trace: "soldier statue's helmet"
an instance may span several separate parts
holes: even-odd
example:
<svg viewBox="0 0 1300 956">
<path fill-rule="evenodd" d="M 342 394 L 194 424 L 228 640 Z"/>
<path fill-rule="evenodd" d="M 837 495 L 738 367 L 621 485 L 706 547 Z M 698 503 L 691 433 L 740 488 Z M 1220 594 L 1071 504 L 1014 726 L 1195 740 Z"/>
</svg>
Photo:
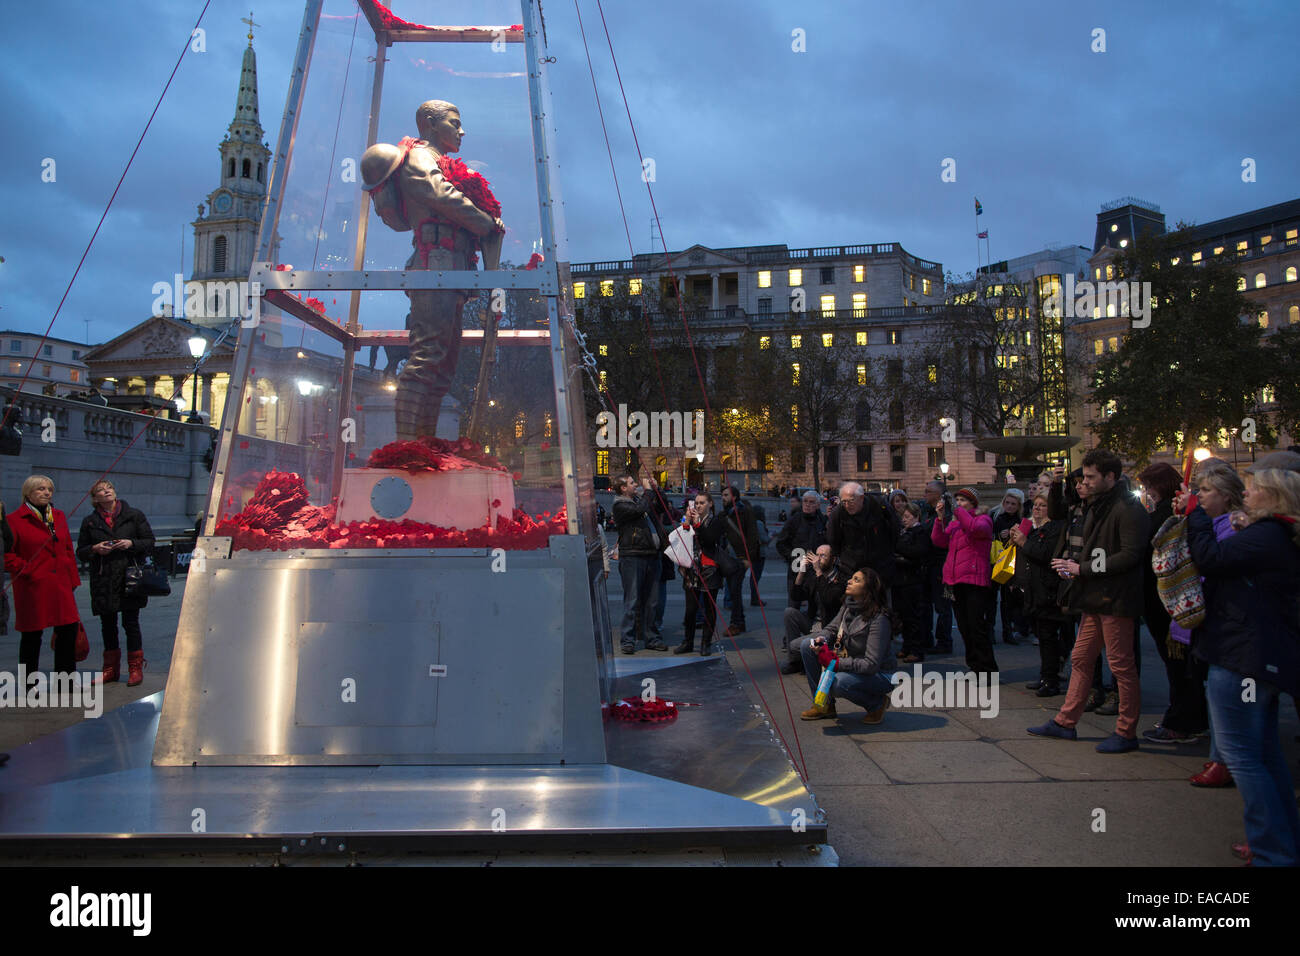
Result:
<svg viewBox="0 0 1300 956">
<path fill-rule="evenodd" d="M 384 182 L 401 164 L 404 158 L 404 151 L 396 145 L 384 143 L 376 143 L 367 149 L 361 159 L 362 189 L 372 191 Z"/>
</svg>

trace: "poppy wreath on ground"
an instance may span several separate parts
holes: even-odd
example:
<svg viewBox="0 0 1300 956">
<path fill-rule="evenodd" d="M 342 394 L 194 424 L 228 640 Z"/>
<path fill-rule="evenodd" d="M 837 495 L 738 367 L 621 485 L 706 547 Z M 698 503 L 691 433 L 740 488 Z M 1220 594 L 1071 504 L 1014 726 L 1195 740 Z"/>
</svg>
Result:
<svg viewBox="0 0 1300 956">
<path fill-rule="evenodd" d="M 679 710 L 673 702 L 660 699 L 644 700 L 638 697 L 622 698 L 611 711 L 615 719 L 630 721 L 663 722 L 676 719 Z"/>
<path fill-rule="evenodd" d="M 334 506 L 311 506 L 303 479 L 297 474 L 271 471 L 259 483 L 247 506 L 240 513 L 223 519 L 217 526 L 215 535 L 231 537 L 233 550 L 279 550 L 369 548 L 502 548 L 508 550 L 538 550 L 548 547 L 550 536 L 567 533 L 566 509 L 534 517 L 517 508 L 510 517 L 498 515 L 495 525 L 486 522 L 481 527 L 465 530 L 446 528 L 411 520 L 393 521 L 380 519 L 336 525 Z"/>
</svg>

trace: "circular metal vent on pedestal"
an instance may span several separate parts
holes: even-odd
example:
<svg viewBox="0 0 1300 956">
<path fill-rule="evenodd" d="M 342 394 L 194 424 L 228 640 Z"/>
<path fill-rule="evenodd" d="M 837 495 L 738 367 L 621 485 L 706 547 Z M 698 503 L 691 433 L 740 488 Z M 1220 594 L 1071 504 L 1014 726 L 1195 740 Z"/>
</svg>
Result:
<svg viewBox="0 0 1300 956">
<path fill-rule="evenodd" d="M 406 480 L 397 476 L 388 476 L 377 481 L 372 488 L 370 499 L 372 508 L 376 516 L 391 520 L 399 518 L 410 509 L 413 499 L 412 488 Z"/>
</svg>

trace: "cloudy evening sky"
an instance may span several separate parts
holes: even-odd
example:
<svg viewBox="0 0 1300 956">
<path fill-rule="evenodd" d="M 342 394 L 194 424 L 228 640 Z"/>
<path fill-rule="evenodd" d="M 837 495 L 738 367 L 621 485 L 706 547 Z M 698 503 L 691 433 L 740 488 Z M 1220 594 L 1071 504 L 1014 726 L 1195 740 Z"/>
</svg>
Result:
<svg viewBox="0 0 1300 956">
<path fill-rule="evenodd" d="M 792 247 L 893 241 L 958 273 L 975 267 L 973 195 L 980 198 L 995 260 L 1059 244 L 1090 245 L 1099 204 L 1128 194 L 1160 204 L 1168 221 L 1204 222 L 1300 196 L 1295 36 L 1300 35 L 1300 6 L 1292 2 L 971 3 L 748 0 L 639 3 L 605 0 L 604 10 L 643 153 L 656 163 L 655 197 L 669 248 L 785 243 Z M 3 5 L 5 99 L 0 115 L 0 327 L 43 332 L 203 4 L 192 0 L 53 3 Z M 217 146 L 233 114 L 248 4 L 213 0 L 203 17 L 207 51 L 187 53 L 51 335 L 103 342 L 147 317 L 156 281 L 191 262 L 194 209 L 218 183 Z M 572 0 L 544 0 L 570 260 L 627 258 L 628 250 Z M 579 0 L 636 253 L 649 251 L 651 212 L 595 0 Z M 262 123 L 274 146 L 303 12 L 299 2 L 262 0 L 254 9 Z M 493 16 L 511 5 L 481 4 L 398 0 L 396 14 L 422 23 L 518 22 L 520 16 Z M 443 95 L 438 82 L 455 53 L 402 50 L 391 57 L 427 56 L 428 97 Z M 476 116 L 489 123 L 489 106 L 458 91 L 468 130 L 465 157 L 471 159 Z M 484 155 L 494 186 L 529 164 Z M 351 20 L 335 17 L 321 27 L 332 43 L 349 43 Z M 939 179 L 944 158 L 956 159 L 957 182 Z M 1242 160 L 1255 160 L 1256 182 L 1242 182 Z M 41 181 L 46 157 L 57 161 L 55 182 Z M 475 69 L 484 97 L 500 83 Z M 489 124 L 480 143 L 499 143 L 501 130 Z M 1096 28 L 1105 30 L 1105 52 L 1092 52 Z M 795 30 L 803 31 L 806 53 L 791 50 Z"/>
</svg>

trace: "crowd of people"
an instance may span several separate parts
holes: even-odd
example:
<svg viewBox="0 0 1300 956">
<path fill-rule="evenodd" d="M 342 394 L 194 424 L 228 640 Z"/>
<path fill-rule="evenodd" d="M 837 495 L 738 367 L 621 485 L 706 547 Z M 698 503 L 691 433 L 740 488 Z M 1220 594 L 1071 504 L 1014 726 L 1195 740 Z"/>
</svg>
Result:
<svg viewBox="0 0 1300 956">
<path fill-rule="evenodd" d="M 1060 468 L 1040 474 L 1027 491 L 1009 488 L 993 508 L 983 508 L 978 490 L 931 481 L 917 502 L 901 490 L 879 497 L 852 481 L 842 486 L 829 510 L 818 492 L 805 489 L 789 500 L 788 515 L 770 542 L 787 569 L 783 674 L 805 673 L 816 700 L 803 720 L 837 719 L 836 698 L 859 704 L 868 724 L 880 723 L 889 704 L 890 677 L 899 666 L 953 654 L 953 620 L 971 672 L 996 674 L 995 632 L 1005 645 L 1037 644 L 1040 676 L 1026 687 L 1042 698 L 1064 697 L 1052 719 L 1027 731 L 1040 737 L 1074 740 L 1084 712 L 1115 716 L 1114 732 L 1094 748 L 1102 754 L 1139 750 L 1139 737 L 1158 744 L 1209 740 L 1209 760 L 1190 781 L 1196 787 L 1237 786 L 1243 796 L 1247 842 L 1232 848 L 1243 858 L 1267 865 L 1300 865 L 1300 819 L 1277 728 L 1282 697 L 1300 695 L 1300 453 L 1269 453 L 1241 472 L 1219 458 L 1200 461 L 1190 491 L 1173 466 L 1153 464 L 1129 480 L 1117 455 L 1094 448 L 1068 476 Z M 629 475 L 618 479 L 613 510 L 620 562 L 626 559 L 622 650 L 633 654 L 642 634 L 646 649 L 668 650 L 661 638 L 667 581 L 678 575 L 688 598 L 680 654 L 693 651 L 698 620 L 705 627 L 700 653 L 710 654 L 722 589 L 732 598 L 728 637 L 744 631 L 744 580 L 760 576 L 767 534 L 760 507 L 745 500 L 735 488 L 724 489 L 720 513 L 709 494 L 699 494 L 675 511 L 650 479 L 640 483 Z M 1205 619 L 1187 631 L 1168 612 L 1152 557 L 1170 531 L 1181 533 L 1201 581 Z M 1158 724 L 1141 732 L 1141 626 L 1145 624 L 1164 667 L 1170 702 Z M 677 525 L 692 530 L 689 560 L 679 564 L 663 556 L 668 537 Z M 817 698 L 818 682 L 829 670 L 828 696 Z"/>
<path fill-rule="evenodd" d="M 53 673 L 70 674 L 76 670 L 78 638 L 84 631 L 74 591 L 82 584 L 78 560 L 88 568 L 92 615 L 99 617 L 103 647 L 102 682 L 116 682 L 121 678 L 121 652 L 118 629 L 119 616 L 126 635 L 128 686 L 141 684 L 146 663 L 139 617 L 148 597 L 127 591 L 127 571 L 154 547 L 154 535 L 144 514 L 118 497 L 111 482 L 101 479 L 89 489 L 94 508 L 83 520 L 74 546 L 65 512 L 53 506 L 55 483 L 47 476 L 33 473 L 21 486 L 21 504 L 8 514 L 0 503 L 0 526 L 4 569 L 12 586 L 15 628 L 20 632 L 19 665 L 31 682 L 39 668 L 44 631 L 52 631 Z M 9 758 L 0 754 L 0 766 Z"/>
</svg>

